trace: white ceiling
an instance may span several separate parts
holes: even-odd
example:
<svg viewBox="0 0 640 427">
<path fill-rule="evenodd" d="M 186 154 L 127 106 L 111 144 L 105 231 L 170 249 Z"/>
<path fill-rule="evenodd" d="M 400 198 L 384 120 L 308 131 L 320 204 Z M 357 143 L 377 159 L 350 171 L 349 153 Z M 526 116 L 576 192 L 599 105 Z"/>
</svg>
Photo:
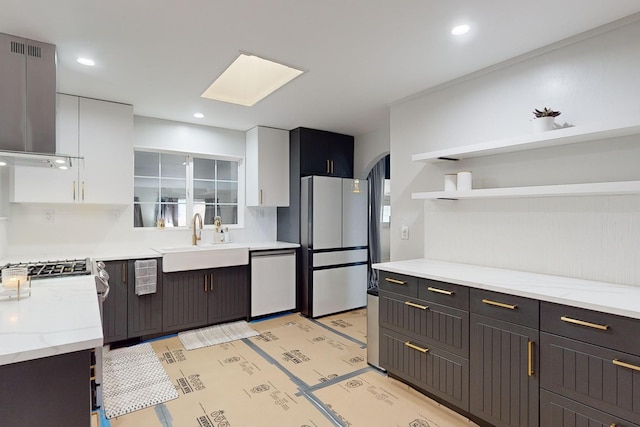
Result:
<svg viewBox="0 0 640 427">
<path fill-rule="evenodd" d="M 289 129 L 302 126 L 360 135 L 374 130 L 386 117 L 389 103 L 488 66 L 640 11 L 640 1 L 635 0 L 429 0 L 49 0 L 0 0 L 0 32 L 31 38 L 56 44 L 58 53 L 58 91 L 66 93 L 133 104 L 134 114 L 241 130 L 260 125 Z M 255 54 L 306 70 L 303 75 L 252 107 L 245 107 L 199 98 L 201 94 L 241 51 Z M 466 35 L 455 39 L 450 33 L 451 26 L 463 22 L 469 23 L 473 29 Z M 94 57 L 98 65 L 90 69 L 75 63 L 76 56 Z M 195 111 L 204 112 L 205 120 L 192 118 Z"/>
</svg>

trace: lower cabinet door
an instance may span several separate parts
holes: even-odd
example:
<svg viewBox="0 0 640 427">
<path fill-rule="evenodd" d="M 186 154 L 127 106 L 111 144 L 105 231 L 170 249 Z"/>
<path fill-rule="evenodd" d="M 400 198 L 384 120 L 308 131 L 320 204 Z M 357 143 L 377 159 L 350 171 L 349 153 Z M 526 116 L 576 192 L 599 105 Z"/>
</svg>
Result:
<svg viewBox="0 0 640 427">
<path fill-rule="evenodd" d="M 434 347 L 429 348 L 425 343 L 411 339 L 403 335 L 381 327 L 380 334 L 380 365 L 390 373 L 417 387 L 434 395 L 465 411 L 469 409 L 469 360 L 460 357 Z"/>
<path fill-rule="evenodd" d="M 208 271 L 209 277 L 207 282 L 209 286 L 207 298 L 208 300 L 208 323 L 211 324 L 234 320 L 246 319 L 249 315 L 248 284 L 248 267 L 244 265 L 243 266 L 227 267 Z"/>
<path fill-rule="evenodd" d="M 90 425 L 91 400 L 90 395 L 90 378 L 91 350 L 83 350 L 77 352 L 67 353 L 4 365 L 0 365 L 0 426 L 7 427 L 48 426 L 85 427 Z"/>
<path fill-rule="evenodd" d="M 109 281 L 110 289 L 108 297 L 103 303 L 103 326 L 104 344 L 108 344 L 114 342 L 128 339 L 128 329 L 127 325 L 128 319 L 127 307 L 128 303 L 128 294 L 130 286 L 127 261 L 107 261 L 105 264 L 105 269 L 109 275 Z"/>
<path fill-rule="evenodd" d="M 539 334 L 538 330 L 525 327 L 475 314 L 471 314 L 470 349 L 471 373 L 470 381 L 471 397 L 470 412 L 497 427 L 538 427 L 539 402 L 538 351 Z M 543 426 L 551 427 L 551 424 Z"/>
<path fill-rule="evenodd" d="M 576 402 L 545 390 L 541 388 L 540 395 L 540 426 L 561 427 L 640 427 L 638 424 L 634 424 L 582 404 Z"/>
<path fill-rule="evenodd" d="M 162 277 L 163 285 L 163 299 L 162 310 L 163 332 L 166 332 L 200 327 L 207 324 L 207 309 L 208 273 L 210 270 L 164 273 Z"/>
<path fill-rule="evenodd" d="M 562 337 L 546 333 L 541 333 L 541 387 L 594 408 L 640 424 L 640 357 Z M 629 331 L 630 336 L 634 333 Z"/>
<path fill-rule="evenodd" d="M 162 289 L 162 269 L 161 265 L 162 259 L 157 259 L 156 281 L 156 292 L 152 294 L 141 295 L 137 295 L 135 289 L 135 261 L 131 260 L 128 264 L 130 286 L 128 288 L 129 292 L 128 299 L 128 337 L 131 338 L 154 334 L 162 332 Z"/>
</svg>

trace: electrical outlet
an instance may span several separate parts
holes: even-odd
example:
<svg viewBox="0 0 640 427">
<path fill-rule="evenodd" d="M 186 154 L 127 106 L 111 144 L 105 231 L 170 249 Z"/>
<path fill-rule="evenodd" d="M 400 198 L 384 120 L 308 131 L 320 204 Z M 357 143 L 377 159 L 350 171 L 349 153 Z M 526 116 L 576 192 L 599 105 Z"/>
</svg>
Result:
<svg viewBox="0 0 640 427">
<path fill-rule="evenodd" d="M 50 223 L 54 223 L 55 221 L 55 214 L 53 209 L 46 209 L 48 210 L 44 210 L 44 212 L 45 222 Z"/>
<path fill-rule="evenodd" d="M 409 226 L 407 225 L 402 225 L 400 228 L 400 238 L 404 240 L 410 239 L 409 238 Z"/>
</svg>

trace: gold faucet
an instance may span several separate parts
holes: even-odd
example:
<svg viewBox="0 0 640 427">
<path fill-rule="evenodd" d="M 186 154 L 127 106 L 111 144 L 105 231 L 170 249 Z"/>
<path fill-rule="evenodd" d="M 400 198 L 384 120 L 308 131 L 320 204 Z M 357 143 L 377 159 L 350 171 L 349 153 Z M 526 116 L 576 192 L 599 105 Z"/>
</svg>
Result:
<svg viewBox="0 0 640 427">
<path fill-rule="evenodd" d="M 201 231 L 203 227 L 203 221 L 201 216 L 199 213 L 195 213 L 194 217 L 193 218 L 193 228 L 192 241 L 192 245 L 197 245 L 198 240 L 201 240 Z M 196 220 L 198 220 L 199 228 L 199 232 L 197 228 Z"/>
</svg>

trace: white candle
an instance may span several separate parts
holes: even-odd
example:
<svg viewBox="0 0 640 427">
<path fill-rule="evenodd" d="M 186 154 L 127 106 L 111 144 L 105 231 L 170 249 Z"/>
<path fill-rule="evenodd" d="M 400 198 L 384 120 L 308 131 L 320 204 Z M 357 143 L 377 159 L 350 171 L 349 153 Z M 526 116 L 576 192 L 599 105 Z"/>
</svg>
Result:
<svg viewBox="0 0 640 427">
<path fill-rule="evenodd" d="M 23 271 L 15 271 L 18 269 L 6 269 L 2 271 L 2 285 L 6 288 L 13 289 L 17 289 L 19 285 L 21 288 L 27 284 L 28 277 L 26 269 L 20 269 Z"/>
</svg>

